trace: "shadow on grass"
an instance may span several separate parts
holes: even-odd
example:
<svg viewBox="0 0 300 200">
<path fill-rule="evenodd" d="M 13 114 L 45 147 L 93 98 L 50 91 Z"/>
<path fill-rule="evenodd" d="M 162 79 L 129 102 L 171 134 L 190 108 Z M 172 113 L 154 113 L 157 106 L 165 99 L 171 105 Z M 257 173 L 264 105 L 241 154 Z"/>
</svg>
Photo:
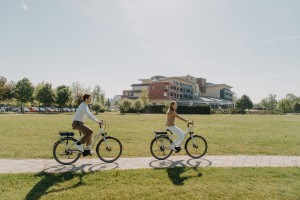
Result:
<svg viewBox="0 0 300 200">
<path fill-rule="evenodd" d="M 185 181 L 191 178 L 202 177 L 203 174 L 200 172 L 199 172 L 197 168 L 190 168 L 184 167 L 186 168 L 180 167 L 177 167 L 173 168 L 168 168 L 167 171 L 169 179 L 171 180 L 173 184 L 179 186 L 184 185 L 184 181 Z M 189 170 L 195 170 L 197 173 L 197 175 L 183 176 L 182 175 L 183 173 L 188 171 Z"/>
<path fill-rule="evenodd" d="M 190 159 L 185 162 L 184 160 L 170 161 L 172 160 L 157 160 L 153 161 L 148 165 L 156 169 L 160 169 L 167 168 L 167 171 L 169 179 L 171 180 L 173 184 L 178 186 L 183 185 L 185 180 L 192 178 L 202 177 L 203 174 L 199 171 L 199 168 L 200 164 L 204 162 L 206 164 L 203 166 L 211 166 L 211 161 L 204 159 L 198 160 L 194 159 Z M 197 174 L 195 175 L 185 176 L 181 175 L 185 172 L 190 171 L 188 170 L 193 170 L 197 172 Z"/>
<path fill-rule="evenodd" d="M 42 177 L 42 180 L 37 183 L 29 192 L 26 196 L 24 200 L 40 199 L 41 197 L 51 193 L 60 192 L 58 191 L 67 190 L 73 188 L 75 188 L 83 184 L 82 179 L 85 174 L 86 173 L 82 173 L 68 172 L 58 174 L 43 172 L 35 174 L 36 177 Z M 75 178 L 79 178 L 78 182 L 74 185 L 70 187 L 63 188 L 51 190 L 52 191 L 47 191 L 49 188 L 59 183 L 61 183 L 69 181 Z"/>
<path fill-rule="evenodd" d="M 182 159 L 177 161 L 173 161 L 172 166 L 172 167 L 167 168 L 167 171 L 169 179 L 171 180 L 173 184 L 178 186 L 183 185 L 184 185 L 184 181 L 191 178 L 202 177 L 202 173 L 198 171 L 199 163 L 194 166 L 190 167 L 192 166 L 189 164 L 190 159 L 187 163 L 189 165 L 184 164 Z M 197 175 L 189 176 L 182 176 L 183 173 L 188 171 L 189 170 L 195 170 L 197 173 Z"/>
<path fill-rule="evenodd" d="M 43 178 L 29 191 L 30 192 L 26 195 L 25 200 L 39 199 L 44 196 L 48 194 L 63 191 L 74 188 L 84 185 L 82 178 L 86 175 L 97 171 L 101 171 L 110 169 L 114 169 L 118 168 L 118 164 L 114 163 L 101 163 L 96 165 L 88 164 L 84 164 L 80 166 L 70 165 L 66 166 L 62 165 L 54 166 L 46 169 L 42 172 L 35 174 L 35 177 L 39 177 Z M 56 189 L 48 190 L 52 187 L 59 184 L 73 180 L 74 179 L 78 179 L 78 182 L 72 186 Z"/>
</svg>

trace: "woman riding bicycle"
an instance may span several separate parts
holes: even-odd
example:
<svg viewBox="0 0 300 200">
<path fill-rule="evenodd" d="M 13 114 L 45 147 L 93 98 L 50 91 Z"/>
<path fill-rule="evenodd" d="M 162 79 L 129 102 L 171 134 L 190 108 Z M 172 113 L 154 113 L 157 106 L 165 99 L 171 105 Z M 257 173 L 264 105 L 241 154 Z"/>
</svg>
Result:
<svg viewBox="0 0 300 200">
<path fill-rule="evenodd" d="M 95 118 L 95 117 L 90 111 L 88 105 L 92 103 L 91 95 L 87 94 L 86 93 L 83 97 L 83 101 L 79 106 L 75 114 L 72 125 L 73 129 L 78 130 L 84 134 L 84 135 L 81 140 L 76 143 L 76 147 L 82 152 L 85 152 L 85 155 L 89 154 L 91 155 L 92 153 L 90 149 L 90 146 L 92 142 L 92 138 L 91 136 L 93 132 L 94 131 L 83 123 L 83 122 L 86 116 L 95 122 L 99 124 L 103 124 L 103 120 L 99 120 Z M 86 149 L 84 150 L 82 146 L 82 144 L 86 144 Z"/>
<path fill-rule="evenodd" d="M 171 132 L 176 134 L 177 136 L 177 140 L 176 140 L 170 145 L 170 149 L 174 151 L 178 152 L 181 150 L 181 146 L 182 142 L 184 139 L 185 135 L 184 131 L 175 125 L 175 117 L 176 117 L 181 120 L 187 122 L 189 122 L 189 120 L 185 119 L 177 114 L 176 111 L 177 107 L 177 103 L 174 101 L 172 101 L 170 105 L 166 114 L 166 122 L 167 130 L 168 128 Z"/>
</svg>

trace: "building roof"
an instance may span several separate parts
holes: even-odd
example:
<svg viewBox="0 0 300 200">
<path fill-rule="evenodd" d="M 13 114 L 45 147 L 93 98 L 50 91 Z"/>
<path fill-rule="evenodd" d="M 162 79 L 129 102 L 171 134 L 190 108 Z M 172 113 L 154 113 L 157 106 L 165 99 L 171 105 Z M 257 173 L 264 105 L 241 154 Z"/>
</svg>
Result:
<svg viewBox="0 0 300 200">
<path fill-rule="evenodd" d="M 160 81 L 176 80 L 183 82 L 187 82 L 191 84 L 194 84 L 194 82 L 189 80 L 183 79 L 185 78 L 177 77 L 168 77 L 160 79 Z"/>
<path fill-rule="evenodd" d="M 206 83 L 206 85 L 204 86 L 209 87 L 218 87 L 223 86 L 230 89 L 231 87 L 232 89 L 232 87 L 226 84 L 216 84 L 210 83 Z"/>
<path fill-rule="evenodd" d="M 138 80 L 143 82 L 141 83 L 149 83 L 159 81 L 157 82 L 162 82 L 172 80 L 177 80 L 182 82 L 186 82 L 191 84 L 195 84 L 195 82 L 191 80 L 189 80 L 185 77 L 190 77 L 188 76 L 183 76 L 179 77 L 175 76 L 167 77 L 159 75 L 151 77 L 151 79 L 138 79 Z M 191 77 L 194 79 L 197 79 L 194 77 L 190 76 Z"/>
</svg>

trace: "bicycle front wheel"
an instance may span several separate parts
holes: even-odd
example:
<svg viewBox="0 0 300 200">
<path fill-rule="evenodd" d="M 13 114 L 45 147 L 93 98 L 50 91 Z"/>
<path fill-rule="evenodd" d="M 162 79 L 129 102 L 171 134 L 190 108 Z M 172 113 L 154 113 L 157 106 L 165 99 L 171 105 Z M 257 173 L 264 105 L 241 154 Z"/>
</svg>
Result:
<svg viewBox="0 0 300 200">
<path fill-rule="evenodd" d="M 205 155 L 207 151 L 207 143 L 205 139 L 201 136 L 197 135 L 193 135 L 193 137 L 191 137 L 186 141 L 185 146 L 186 151 L 189 156 L 193 158 L 197 159 Z"/>
<path fill-rule="evenodd" d="M 172 149 L 171 151 L 170 146 L 172 144 L 172 140 L 169 137 L 165 136 L 156 136 L 151 142 L 150 147 L 150 151 L 153 157 L 154 157 L 159 160 L 163 160 L 168 158 L 172 153 Z"/>
<path fill-rule="evenodd" d="M 54 144 L 53 153 L 54 159 L 59 163 L 65 165 L 69 165 L 77 161 L 81 155 L 81 152 L 76 148 L 75 143 L 77 140 L 73 138 L 63 138 L 59 140 Z"/>
<path fill-rule="evenodd" d="M 114 162 L 115 161 L 121 156 L 122 152 L 122 145 L 120 141 L 116 138 L 108 136 L 104 139 L 100 140 L 96 148 L 96 151 L 99 158 L 100 159 L 105 162 L 108 163 Z"/>
</svg>

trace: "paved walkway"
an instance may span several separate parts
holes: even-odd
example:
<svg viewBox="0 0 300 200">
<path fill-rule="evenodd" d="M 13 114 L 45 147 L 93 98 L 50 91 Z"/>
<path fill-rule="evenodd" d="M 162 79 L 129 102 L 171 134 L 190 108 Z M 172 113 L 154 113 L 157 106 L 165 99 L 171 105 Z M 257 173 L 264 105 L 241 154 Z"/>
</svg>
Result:
<svg viewBox="0 0 300 200">
<path fill-rule="evenodd" d="M 240 155 L 236 156 L 206 156 L 200 159 L 192 159 L 187 156 L 172 156 L 168 159 L 163 161 L 157 160 L 152 157 L 125 158 L 121 158 L 114 163 L 105 163 L 95 157 L 89 159 L 81 158 L 74 164 L 66 166 L 59 164 L 53 159 L 0 159 L 0 173 L 28 173 L 43 172 L 56 173 L 69 171 L 78 172 L 86 172 L 110 170 L 119 169 L 119 170 L 132 169 L 138 169 L 184 167 L 300 167 L 300 156 L 257 156 Z"/>
</svg>

